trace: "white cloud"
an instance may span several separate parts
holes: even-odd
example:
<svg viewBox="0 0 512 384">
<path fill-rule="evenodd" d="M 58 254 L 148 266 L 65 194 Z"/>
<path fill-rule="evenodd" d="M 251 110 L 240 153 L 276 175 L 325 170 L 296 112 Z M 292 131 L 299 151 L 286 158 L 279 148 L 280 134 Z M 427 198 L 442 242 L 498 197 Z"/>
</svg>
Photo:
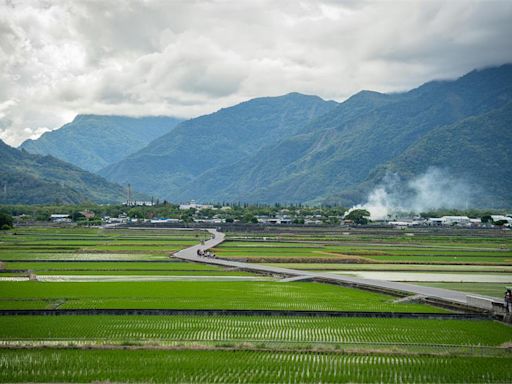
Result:
<svg viewBox="0 0 512 384">
<path fill-rule="evenodd" d="M 254 97 L 297 91 L 341 100 L 362 89 L 393 91 L 408 89 L 431 79 L 456 77 L 474 68 L 512 61 L 512 1 L 466 1 L 382 2 L 322 0 L 318 1 L 157 1 L 19 1 L 11 0 L 0 4 L 0 137 L 14 146 L 48 128 L 57 128 L 78 113 L 142 114 L 163 114 L 192 117 Z"/>
</svg>

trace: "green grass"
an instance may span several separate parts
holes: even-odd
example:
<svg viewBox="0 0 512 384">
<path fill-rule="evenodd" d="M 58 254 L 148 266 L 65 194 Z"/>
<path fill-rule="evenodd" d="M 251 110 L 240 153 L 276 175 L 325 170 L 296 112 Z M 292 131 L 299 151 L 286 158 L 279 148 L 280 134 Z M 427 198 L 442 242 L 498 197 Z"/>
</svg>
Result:
<svg viewBox="0 0 512 384">
<path fill-rule="evenodd" d="M 362 311 L 435 312 L 444 311 L 427 305 L 407 303 L 393 303 L 394 297 L 356 289 L 318 283 L 241 282 L 132 282 L 88 283 L 72 282 L 48 283 L 28 282 L 0 282 L 0 299 L 12 301 L 14 299 L 45 299 L 49 300 L 62 299 L 66 302 L 59 308 L 137 308 L 248 309 L 322 310 Z"/>
<path fill-rule="evenodd" d="M 146 275 L 205 275 L 209 274 L 214 275 L 220 275 L 247 276 L 254 275 L 247 272 L 233 271 L 228 271 L 223 268 L 212 265 L 174 261 L 168 261 L 166 262 L 142 263 L 132 262 L 128 263 L 118 262 L 47 262 L 4 262 L 4 269 L 9 270 L 18 270 L 31 271 L 39 275 Z M 0 277 L 4 275 L 0 273 Z"/>
<path fill-rule="evenodd" d="M 313 243 L 309 242 L 299 243 L 271 242 L 251 242 L 229 241 L 217 247 L 216 252 L 220 257 L 238 259 L 246 259 L 251 261 L 285 262 L 289 260 L 293 262 L 322 262 L 338 260 L 348 262 L 374 262 L 438 263 L 498 263 L 512 265 L 512 251 L 508 248 L 478 248 L 461 245 L 426 245 L 418 244 L 411 246 L 382 244 L 378 245 L 368 243 L 344 245 L 334 245 L 326 243 Z"/>
<path fill-rule="evenodd" d="M 241 383 L 311 382 L 394 383 L 503 383 L 512 381 L 512 372 L 509 367 L 510 359 L 497 357 L 409 356 L 396 356 L 376 355 L 372 356 L 313 352 L 226 351 L 172 350 L 90 350 L 35 349 L 31 350 L 0 350 L 0 382 L 148 382 Z"/>
<path fill-rule="evenodd" d="M 111 342 L 122 342 L 128 340 L 134 342 L 174 341 L 273 342 L 317 343 L 364 343 L 452 345 L 463 346 L 495 346 L 512 341 L 512 329 L 498 322 L 486 321 L 408 319 L 362 318 L 269 317 L 229 316 L 99 316 L 0 316 L 0 340 L 80 340 Z"/>
</svg>

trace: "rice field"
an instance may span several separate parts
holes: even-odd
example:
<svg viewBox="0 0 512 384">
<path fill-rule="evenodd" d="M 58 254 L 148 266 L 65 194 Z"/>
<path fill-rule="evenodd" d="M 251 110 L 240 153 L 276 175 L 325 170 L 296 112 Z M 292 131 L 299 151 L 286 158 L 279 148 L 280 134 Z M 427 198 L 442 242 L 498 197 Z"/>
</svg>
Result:
<svg viewBox="0 0 512 384">
<path fill-rule="evenodd" d="M 112 343 L 133 342 L 160 343 L 168 341 L 282 343 L 338 344 L 355 343 L 401 345 L 421 344 L 443 346 L 496 346 L 512 342 L 512 328 L 497 322 L 474 320 L 399 319 L 371 318 L 286 317 L 236 316 L 107 316 L 103 315 L 89 316 L 0 316 L 0 341 L 22 340 L 73 341 L 108 342 Z"/>
<path fill-rule="evenodd" d="M 286 316 L 128 315 L 18 316 L 0 315 L 0 382 L 251 382 L 308 382 L 473 383 L 512 382 L 510 351 L 507 347 L 512 341 L 512 328 L 490 320 L 435 320 L 429 319 L 304 317 Z M 17 228 L 14 232 L 0 233 L 0 279 L 28 276 L 29 271 L 42 281 L 0 281 L 0 309 L 226 309 L 446 313 L 444 309 L 413 302 L 395 302 L 396 297 L 346 287 L 308 282 L 279 282 L 274 278 L 209 265 L 183 262 L 168 258 L 172 252 L 196 244 L 210 235 L 200 231 L 154 230 L 110 230 L 79 228 Z M 355 273 L 453 274 L 498 276 L 507 280 L 512 270 L 512 238 L 452 231 L 447 236 L 440 233 L 415 233 L 411 236 L 395 231 L 354 231 L 347 235 L 338 230 L 331 233 L 229 234 L 231 239 L 214 250 L 220 257 L 269 263 L 285 267 Z M 456 283 L 454 289 L 488 290 L 490 285 Z M 260 279 L 264 281 L 236 281 L 236 279 Z"/>
<path fill-rule="evenodd" d="M 206 309 L 264 309 L 337 311 L 409 312 L 444 312 L 444 310 L 429 305 L 409 303 L 394 303 L 395 297 L 356 289 L 318 283 L 284 283 L 268 281 L 262 282 L 214 282 L 210 281 L 192 282 L 152 282 L 148 283 L 136 282 L 62 282 L 58 283 L 29 281 L 23 282 L 9 282 L 1 281 L 0 286 L 0 302 L 5 301 L 12 303 L 30 301 L 40 306 L 40 302 L 60 302 L 59 308 L 80 308 L 84 309 L 99 308 Z"/>
<path fill-rule="evenodd" d="M 47 260 L 81 260 L 85 261 L 94 260 L 166 260 L 170 253 L 192 245 L 210 237 L 203 231 L 151 230 L 119 230 L 72 228 L 18 228 L 13 232 L 6 234 L 2 234 L 0 238 L 0 261 Z"/>
<path fill-rule="evenodd" d="M 494 283 L 491 282 L 487 283 L 470 283 L 454 282 L 448 283 L 430 282 L 428 283 L 417 283 L 420 285 L 425 285 L 433 287 L 442 288 L 465 292 L 469 293 L 485 295 L 498 298 L 503 298 L 505 290 L 505 286 L 512 286 L 512 284 Z"/>
<path fill-rule="evenodd" d="M 252 351 L 226 350 L 91 350 L 34 349 L 30 350 L 0 350 L 0 382 L 156 382 L 233 383 L 320 382 L 383 383 L 503 383 L 512 381 L 512 373 L 509 367 L 510 359 L 501 357 L 416 356 L 384 355 L 363 355 L 311 352 Z"/>
</svg>

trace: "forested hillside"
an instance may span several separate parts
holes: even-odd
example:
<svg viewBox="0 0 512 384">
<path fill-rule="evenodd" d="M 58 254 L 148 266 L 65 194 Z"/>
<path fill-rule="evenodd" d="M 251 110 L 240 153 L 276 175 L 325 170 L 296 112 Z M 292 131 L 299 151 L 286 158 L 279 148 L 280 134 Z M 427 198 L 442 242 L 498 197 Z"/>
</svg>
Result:
<svg viewBox="0 0 512 384">
<path fill-rule="evenodd" d="M 171 117 L 140 117 L 89 115 L 78 115 L 73 121 L 56 130 L 44 134 L 38 139 L 25 141 L 20 147 L 33 154 L 51 155 L 86 170 L 94 172 L 120 160 L 137 151 L 145 146 L 154 139 L 167 133 L 175 127 L 181 120 Z"/>
<path fill-rule="evenodd" d="M 2 165 L 0 169 L 0 204 L 48 204 L 52 203 L 69 204 L 74 204 L 87 201 L 102 203 L 123 201 L 126 195 L 123 188 L 117 184 L 111 183 L 100 177 L 50 156 L 34 155 L 27 152 L 10 147 L 0 140 L 0 161 Z"/>
</svg>

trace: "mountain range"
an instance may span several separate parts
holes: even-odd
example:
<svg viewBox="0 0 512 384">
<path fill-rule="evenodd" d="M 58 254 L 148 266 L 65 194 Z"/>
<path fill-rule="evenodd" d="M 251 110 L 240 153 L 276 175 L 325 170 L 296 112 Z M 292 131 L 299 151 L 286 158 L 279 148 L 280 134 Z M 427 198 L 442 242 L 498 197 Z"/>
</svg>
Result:
<svg viewBox="0 0 512 384">
<path fill-rule="evenodd" d="M 89 115 L 78 115 L 73 121 L 56 130 L 44 133 L 38 140 L 26 140 L 20 147 L 31 153 L 45 155 L 51 155 L 75 165 L 85 170 L 95 172 L 107 166 L 123 159 L 128 155 L 142 148 L 155 139 L 171 131 L 181 120 L 173 117 L 158 116 L 140 117 Z"/>
<path fill-rule="evenodd" d="M 120 203 L 126 195 L 124 188 L 117 184 L 109 182 L 103 178 L 48 155 L 41 155 L 31 154 L 24 150 L 19 150 L 11 147 L 0 140 L 0 157 L 2 164 L 0 171 L 0 203 L 7 204 L 75 204 L 87 201 L 102 203 Z"/>
<path fill-rule="evenodd" d="M 103 148 L 82 146 L 82 158 L 102 158 L 94 166 L 95 172 L 113 182 L 132 185 L 135 189 L 153 196 L 175 201 L 197 200 L 218 201 L 313 203 L 340 203 L 346 205 L 364 202 L 370 191 L 391 173 L 406 183 L 433 167 L 440 168 L 448 178 L 463 179 L 473 191 L 471 205 L 485 207 L 512 207 L 512 132 L 511 128 L 512 102 L 512 65 L 506 65 L 473 71 L 455 80 L 432 81 L 406 92 L 387 94 L 364 90 L 342 102 L 326 101 L 318 97 L 293 93 L 282 96 L 257 98 L 207 115 L 181 122 L 164 133 L 119 152 L 116 158 L 106 158 Z M 64 147 L 73 146 L 75 128 L 66 126 L 53 132 L 53 137 L 66 128 L 67 135 L 54 140 L 54 145 Z M 51 151 L 51 154 L 78 165 L 72 154 L 67 157 Z M 120 137 L 120 133 L 110 136 L 110 130 L 105 127 L 105 137 Z M 22 148 L 32 150 L 26 141 Z M 39 141 L 44 137 L 29 143 L 37 146 Z M 144 130 L 152 124 L 141 124 Z"/>
</svg>

